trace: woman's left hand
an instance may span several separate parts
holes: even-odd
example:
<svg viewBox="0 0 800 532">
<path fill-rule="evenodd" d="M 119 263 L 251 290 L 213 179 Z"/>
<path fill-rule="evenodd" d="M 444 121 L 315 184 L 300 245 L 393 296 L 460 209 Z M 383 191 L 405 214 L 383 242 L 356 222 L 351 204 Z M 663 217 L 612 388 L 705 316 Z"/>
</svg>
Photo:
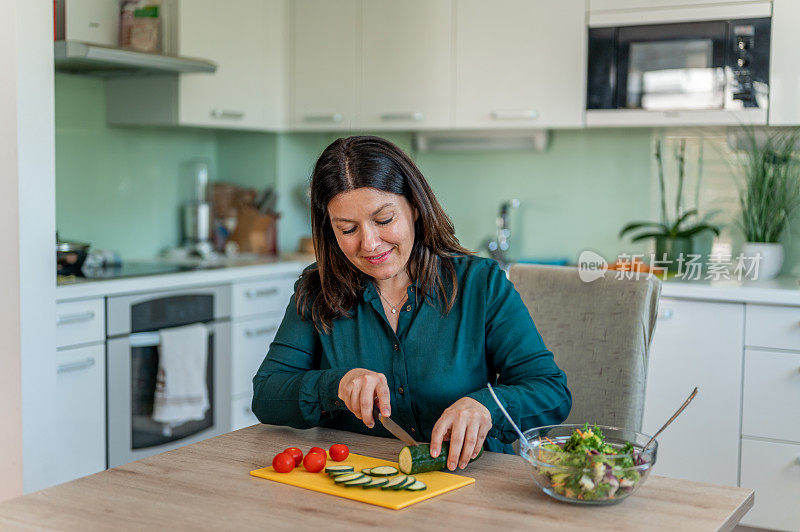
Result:
<svg viewBox="0 0 800 532">
<path fill-rule="evenodd" d="M 447 467 L 453 472 L 457 466 L 464 469 L 469 461 L 478 455 L 488 432 L 492 426 L 491 414 L 485 406 L 476 400 L 469 397 L 463 397 L 445 410 L 436 423 L 432 431 L 430 447 L 431 456 L 435 458 L 440 454 L 442 441 L 450 440 Z"/>
</svg>

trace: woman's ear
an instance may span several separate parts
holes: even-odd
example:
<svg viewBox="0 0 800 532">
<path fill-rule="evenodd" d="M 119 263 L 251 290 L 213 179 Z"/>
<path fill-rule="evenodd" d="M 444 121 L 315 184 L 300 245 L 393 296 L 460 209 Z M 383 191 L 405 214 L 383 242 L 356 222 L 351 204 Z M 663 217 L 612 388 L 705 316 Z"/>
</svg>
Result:
<svg viewBox="0 0 800 532">
<path fill-rule="evenodd" d="M 417 208 L 413 208 L 414 214 L 414 222 L 416 222 L 418 220 L 419 216 L 419 212 Z"/>
</svg>

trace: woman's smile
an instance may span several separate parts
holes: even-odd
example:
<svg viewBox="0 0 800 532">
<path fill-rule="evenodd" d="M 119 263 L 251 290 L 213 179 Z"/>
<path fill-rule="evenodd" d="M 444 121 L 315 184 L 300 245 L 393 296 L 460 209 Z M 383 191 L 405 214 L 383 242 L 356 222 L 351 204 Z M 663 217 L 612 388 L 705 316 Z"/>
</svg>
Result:
<svg viewBox="0 0 800 532">
<path fill-rule="evenodd" d="M 389 249 L 389 250 L 383 253 L 377 255 L 367 256 L 364 258 L 372 264 L 380 264 L 386 261 L 389 257 L 393 249 Z"/>
</svg>

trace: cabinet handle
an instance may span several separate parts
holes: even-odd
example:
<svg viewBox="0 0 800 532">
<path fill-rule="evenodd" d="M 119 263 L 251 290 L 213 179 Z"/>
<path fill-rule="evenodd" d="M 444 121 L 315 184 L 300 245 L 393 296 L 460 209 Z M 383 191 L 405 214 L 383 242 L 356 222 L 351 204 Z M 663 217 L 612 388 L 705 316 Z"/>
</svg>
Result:
<svg viewBox="0 0 800 532">
<path fill-rule="evenodd" d="M 419 122 L 424 120 L 424 113 L 417 111 L 416 112 L 402 113 L 385 113 L 380 115 L 381 120 L 386 121 L 406 121 L 410 120 Z"/>
<path fill-rule="evenodd" d="M 254 330 L 251 329 L 245 330 L 245 334 L 247 337 L 262 336 L 273 332 L 277 330 L 277 326 L 273 325 L 268 327 L 263 328 Z"/>
<path fill-rule="evenodd" d="M 659 310 L 657 315 L 657 319 L 668 320 L 673 318 L 674 312 L 672 309 L 663 309 Z"/>
<path fill-rule="evenodd" d="M 343 115 L 340 113 L 333 113 L 329 114 L 309 115 L 305 115 L 301 118 L 303 122 L 314 123 L 340 123 L 343 119 Z"/>
<path fill-rule="evenodd" d="M 87 358 L 83 360 L 76 362 L 60 364 L 57 367 L 57 373 L 61 374 L 62 373 L 79 370 L 91 367 L 95 365 L 95 361 L 94 358 Z"/>
<path fill-rule="evenodd" d="M 538 118 L 538 112 L 535 110 L 496 110 L 491 112 L 492 118 L 496 120 L 532 120 Z"/>
<path fill-rule="evenodd" d="M 271 287 L 271 288 L 259 290 L 249 290 L 245 292 L 245 296 L 250 299 L 271 296 L 276 295 L 280 290 L 276 287 Z"/>
<path fill-rule="evenodd" d="M 85 312 L 79 313 L 61 315 L 57 316 L 56 323 L 58 326 L 63 324 L 90 321 L 95 318 L 95 313 L 92 311 Z"/>
<path fill-rule="evenodd" d="M 243 111 L 227 110 L 213 109 L 210 114 L 212 118 L 223 119 L 234 119 L 238 120 L 244 118 L 245 114 Z"/>
</svg>

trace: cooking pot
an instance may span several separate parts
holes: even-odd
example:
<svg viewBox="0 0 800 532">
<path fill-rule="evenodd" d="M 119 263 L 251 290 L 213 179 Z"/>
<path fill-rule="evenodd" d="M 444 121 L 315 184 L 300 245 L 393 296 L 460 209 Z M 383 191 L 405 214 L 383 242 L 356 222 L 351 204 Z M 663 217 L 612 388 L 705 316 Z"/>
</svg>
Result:
<svg viewBox="0 0 800 532">
<path fill-rule="evenodd" d="M 61 275 L 82 275 L 81 268 L 87 257 L 90 247 L 89 243 L 57 241 L 56 247 L 57 257 L 57 273 Z"/>
</svg>

